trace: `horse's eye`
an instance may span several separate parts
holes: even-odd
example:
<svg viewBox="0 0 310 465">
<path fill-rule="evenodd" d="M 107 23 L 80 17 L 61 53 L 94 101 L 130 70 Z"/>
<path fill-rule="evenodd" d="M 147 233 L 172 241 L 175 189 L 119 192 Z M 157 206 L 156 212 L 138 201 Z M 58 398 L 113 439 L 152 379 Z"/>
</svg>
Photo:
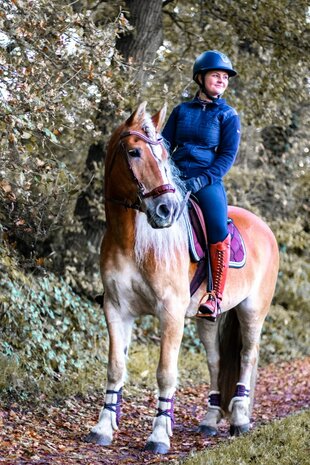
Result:
<svg viewBox="0 0 310 465">
<path fill-rule="evenodd" d="M 139 148 L 133 148 L 135 149 L 130 149 L 128 152 L 129 156 L 134 157 L 134 158 L 139 157 L 141 156 L 141 152 Z"/>
</svg>

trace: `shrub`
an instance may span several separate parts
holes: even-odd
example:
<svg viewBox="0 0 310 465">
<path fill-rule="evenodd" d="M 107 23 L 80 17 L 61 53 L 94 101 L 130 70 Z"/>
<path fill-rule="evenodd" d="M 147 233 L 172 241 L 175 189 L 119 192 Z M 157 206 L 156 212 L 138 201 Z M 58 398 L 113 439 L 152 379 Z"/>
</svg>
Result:
<svg viewBox="0 0 310 465">
<path fill-rule="evenodd" d="M 14 364 L 21 370 L 39 381 L 43 378 L 56 380 L 69 371 L 78 371 L 96 358 L 105 364 L 106 360 L 105 352 L 102 347 L 107 335 L 103 313 L 98 306 L 75 294 L 70 287 L 64 280 L 51 273 L 47 275 L 36 272 L 32 274 L 25 274 L 20 268 L 16 259 L 12 253 L 8 254 L 4 247 L 1 247 L 0 265 L 1 273 L 0 320 L 1 332 L 0 349 L 3 363 Z"/>
</svg>

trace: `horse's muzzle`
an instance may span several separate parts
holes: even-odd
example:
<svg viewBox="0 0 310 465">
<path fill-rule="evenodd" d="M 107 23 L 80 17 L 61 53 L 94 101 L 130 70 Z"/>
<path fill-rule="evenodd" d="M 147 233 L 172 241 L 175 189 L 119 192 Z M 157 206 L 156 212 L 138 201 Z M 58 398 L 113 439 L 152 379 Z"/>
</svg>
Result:
<svg viewBox="0 0 310 465">
<path fill-rule="evenodd" d="M 144 202 L 147 204 L 145 212 L 146 212 L 149 224 L 155 229 L 164 228 L 170 227 L 176 220 L 178 216 L 180 209 L 180 205 L 175 195 L 166 194 L 154 199 Z"/>
</svg>

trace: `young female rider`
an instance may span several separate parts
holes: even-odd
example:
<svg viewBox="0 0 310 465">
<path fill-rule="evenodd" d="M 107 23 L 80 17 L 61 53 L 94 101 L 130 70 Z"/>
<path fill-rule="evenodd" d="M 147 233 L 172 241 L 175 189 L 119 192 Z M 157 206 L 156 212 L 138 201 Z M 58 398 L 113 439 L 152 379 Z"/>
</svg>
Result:
<svg viewBox="0 0 310 465">
<path fill-rule="evenodd" d="M 216 50 L 203 52 L 196 60 L 193 67 L 193 78 L 199 86 L 199 90 L 192 101 L 182 103 L 174 108 L 164 128 L 162 135 L 169 144 L 173 160 L 181 172 L 181 177 L 185 182 L 187 188 L 197 197 L 205 219 L 208 236 L 213 282 L 213 291 L 205 294 L 200 302 L 197 316 L 214 321 L 220 312 L 220 303 L 222 299 L 229 263 L 230 253 L 230 238 L 227 225 L 227 199 L 222 179 L 232 166 L 235 160 L 240 140 L 240 120 L 236 111 L 225 102 L 221 97 L 228 85 L 229 78 L 237 74 L 227 56 Z"/>
</svg>

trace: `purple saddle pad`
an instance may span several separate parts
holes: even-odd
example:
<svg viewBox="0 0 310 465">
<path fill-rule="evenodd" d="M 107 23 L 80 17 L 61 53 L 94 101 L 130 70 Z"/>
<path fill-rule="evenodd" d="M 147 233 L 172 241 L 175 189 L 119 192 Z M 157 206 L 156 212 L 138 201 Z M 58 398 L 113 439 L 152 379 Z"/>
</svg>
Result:
<svg viewBox="0 0 310 465">
<path fill-rule="evenodd" d="M 244 242 L 240 232 L 234 223 L 232 219 L 228 219 L 228 229 L 231 236 L 231 240 L 230 257 L 229 267 L 234 268 L 239 268 L 243 267 L 246 262 L 246 251 Z"/>
<path fill-rule="evenodd" d="M 187 224 L 189 243 L 189 247 L 191 258 L 193 262 L 198 262 L 204 258 L 205 258 L 205 252 L 207 240 L 203 218 L 201 211 L 197 203 L 192 199 L 190 199 L 189 212 L 189 220 Z M 234 268 L 239 268 L 243 267 L 246 261 L 246 251 L 243 239 L 239 230 L 230 217 L 228 220 L 228 229 L 231 236 L 231 243 L 229 267 Z"/>
</svg>

